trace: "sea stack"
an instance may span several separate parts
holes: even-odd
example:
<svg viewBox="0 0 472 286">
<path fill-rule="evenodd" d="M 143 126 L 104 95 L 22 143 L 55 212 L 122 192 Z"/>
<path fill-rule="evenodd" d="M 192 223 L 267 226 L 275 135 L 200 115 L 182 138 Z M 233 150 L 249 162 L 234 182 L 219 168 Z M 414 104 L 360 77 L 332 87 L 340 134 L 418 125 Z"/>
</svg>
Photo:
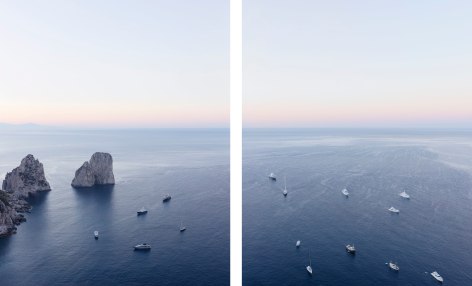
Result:
<svg viewBox="0 0 472 286">
<path fill-rule="evenodd" d="M 45 177 L 43 166 L 33 155 L 30 154 L 22 159 L 20 166 L 7 173 L 2 185 L 2 189 L 6 192 L 17 198 L 26 198 L 29 194 L 33 194 L 39 191 L 47 191 L 51 190 L 50 186 Z"/>
<path fill-rule="evenodd" d="M 49 191 L 51 188 L 45 177 L 42 163 L 41 163 L 30 154 L 25 157 L 21 162 L 20 166 L 7 173 L 2 185 L 3 190 L 0 190 L 0 236 L 8 235 L 16 232 L 16 225 L 18 225 L 26 220 L 25 216 L 21 213 L 30 211 L 31 207 L 24 199 L 30 195 L 40 191 Z"/>
<path fill-rule="evenodd" d="M 115 184 L 115 181 L 113 171 L 113 161 L 112 157 L 109 153 L 97 152 L 92 155 L 92 157 L 88 162 L 84 162 L 82 166 L 75 172 L 75 176 L 71 184 L 75 188 L 87 187 L 91 187 L 95 185 L 111 185 Z"/>
</svg>

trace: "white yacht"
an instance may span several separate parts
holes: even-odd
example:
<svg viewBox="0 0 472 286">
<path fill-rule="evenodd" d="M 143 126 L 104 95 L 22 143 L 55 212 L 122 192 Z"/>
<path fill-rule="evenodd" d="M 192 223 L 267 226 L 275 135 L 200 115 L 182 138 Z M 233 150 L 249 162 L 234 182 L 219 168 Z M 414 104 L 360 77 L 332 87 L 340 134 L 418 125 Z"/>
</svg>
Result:
<svg viewBox="0 0 472 286">
<path fill-rule="evenodd" d="M 297 240 L 296 245 L 297 248 L 300 247 L 301 241 L 299 240 Z"/>
<path fill-rule="evenodd" d="M 410 199 L 410 195 L 409 195 L 404 191 L 399 194 L 402 198 L 409 199 Z"/>
<path fill-rule="evenodd" d="M 151 248 L 151 246 L 150 245 L 146 243 L 141 243 L 143 244 L 139 244 L 135 246 L 134 245 L 134 250 L 150 250 Z"/>
<path fill-rule="evenodd" d="M 346 244 L 346 250 L 348 253 L 355 254 L 356 252 L 356 250 L 354 244 L 350 245 L 349 243 L 347 246 Z"/>
<path fill-rule="evenodd" d="M 310 265 L 306 266 L 306 269 L 311 276 L 313 273 L 311 264 L 311 260 L 310 251 L 309 254 L 309 264 Z"/>
<path fill-rule="evenodd" d="M 269 177 L 270 180 L 276 181 L 276 177 L 274 173 L 270 173 L 268 177 Z"/>
<path fill-rule="evenodd" d="M 437 271 L 435 271 L 430 274 L 438 281 L 442 283 L 444 281 L 442 277 L 441 276 Z"/>
<path fill-rule="evenodd" d="M 346 188 L 342 190 L 342 194 L 346 196 L 347 198 L 349 195 L 349 193 L 347 189 Z"/>
<path fill-rule="evenodd" d="M 99 233 L 96 229 L 94 232 L 94 235 L 95 239 L 98 239 L 99 235 Z"/>
<path fill-rule="evenodd" d="M 399 213 L 399 210 L 395 208 L 393 206 L 388 209 L 390 212 L 396 213 Z"/>
<path fill-rule="evenodd" d="M 391 260 L 388 264 L 389 268 L 395 271 L 399 271 L 399 267 L 395 262 L 394 264 Z"/>
<path fill-rule="evenodd" d="M 283 195 L 286 196 L 287 196 L 288 192 L 286 186 L 286 179 L 284 176 L 284 186 Z"/>
<path fill-rule="evenodd" d="M 148 211 L 143 207 L 138 211 L 137 212 L 138 217 L 139 215 L 143 215 L 147 213 Z"/>
</svg>

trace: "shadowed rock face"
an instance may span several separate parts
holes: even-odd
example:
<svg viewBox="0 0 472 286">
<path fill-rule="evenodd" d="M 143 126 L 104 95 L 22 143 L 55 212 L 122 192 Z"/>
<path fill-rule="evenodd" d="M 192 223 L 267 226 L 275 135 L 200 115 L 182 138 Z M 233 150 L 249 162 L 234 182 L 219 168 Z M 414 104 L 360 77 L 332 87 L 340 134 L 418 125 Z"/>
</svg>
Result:
<svg viewBox="0 0 472 286">
<path fill-rule="evenodd" d="M 21 212 L 28 212 L 31 208 L 25 200 L 12 198 L 11 194 L 4 191 L 0 190 L 0 237 L 15 233 L 16 233 L 16 226 L 23 222 L 27 220 Z"/>
<path fill-rule="evenodd" d="M 112 156 L 108 153 L 96 152 L 91 157 L 90 161 L 86 162 L 75 172 L 75 176 L 71 184 L 74 187 L 91 187 L 95 185 L 106 185 L 115 184 L 115 181 L 113 171 L 113 161 Z"/>
<path fill-rule="evenodd" d="M 7 173 L 2 185 L 3 191 L 0 189 L 0 236 L 8 235 L 16 232 L 16 225 L 18 225 L 26 219 L 22 213 L 25 212 L 29 212 L 31 208 L 24 198 L 39 191 L 49 191 L 51 188 L 45 177 L 43 166 L 33 155 L 27 155 L 21 162 L 20 166 Z"/>
<path fill-rule="evenodd" d="M 39 191 L 49 191 L 51 188 L 45 177 L 43 166 L 33 155 L 29 154 L 22 160 L 20 166 L 14 169 L 7 174 L 3 182 L 2 189 L 7 192 L 18 198 L 26 198 L 29 194 L 33 194 Z"/>
</svg>

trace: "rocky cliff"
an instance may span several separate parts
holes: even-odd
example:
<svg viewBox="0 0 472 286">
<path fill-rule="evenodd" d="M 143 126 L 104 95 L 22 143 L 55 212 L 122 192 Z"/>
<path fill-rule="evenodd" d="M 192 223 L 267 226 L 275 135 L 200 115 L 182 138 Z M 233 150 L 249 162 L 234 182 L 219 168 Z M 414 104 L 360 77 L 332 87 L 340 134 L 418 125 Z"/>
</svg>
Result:
<svg viewBox="0 0 472 286">
<path fill-rule="evenodd" d="M 0 237 L 15 233 L 17 229 L 16 226 L 22 222 L 27 221 L 22 212 L 30 212 L 30 207 L 27 202 L 21 199 L 14 198 L 8 193 L 4 191 L 0 190 Z"/>
<path fill-rule="evenodd" d="M 29 154 L 22 160 L 20 166 L 14 169 L 7 174 L 3 182 L 2 189 L 14 197 L 19 198 L 26 198 L 29 194 L 33 194 L 39 191 L 49 191 L 51 188 L 45 177 L 43 166 L 33 155 Z"/>
<path fill-rule="evenodd" d="M 2 186 L 3 190 L 0 190 L 0 236 L 11 234 L 16 232 L 16 225 L 18 225 L 26 219 L 22 213 L 25 212 L 29 212 L 31 208 L 29 205 L 24 199 L 30 195 L 40 191 L 49 191 L 51 188 L 45 177 L 43 166 L 33 155 L 27 155 L 21 162 L 20 166 L 7 173 Z"/>
<path fill-rule="evenodd" d="M 74 187 L 91 187 L 95 185 L 106 185 L 115 184 L 115 181 L 113 171 L 113 161 L 112 157 L 109 153 L 98 152 L 94 153 L 89 161 L 84 163 L 75 173 L 75 176 L 71 184 Z"/>
</svg>

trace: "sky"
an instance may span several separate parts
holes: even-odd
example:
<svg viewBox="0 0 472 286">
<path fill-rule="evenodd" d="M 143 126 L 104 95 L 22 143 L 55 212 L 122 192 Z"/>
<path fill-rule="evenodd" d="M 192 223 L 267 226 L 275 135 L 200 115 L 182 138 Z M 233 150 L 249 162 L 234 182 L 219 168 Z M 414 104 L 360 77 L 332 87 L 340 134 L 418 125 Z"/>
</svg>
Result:
<svg viewBox="0 0 472 286">
<path fill-rule="evenodd" d="M 42 125 L 90 127 L 229 127 L 229 0 L 188 0 L 114 1 L 72 0 L 32 1 L 0 1 L 0 122 L 14 124 L 34 123 Z"/>
<path fill-rule="evenodd" d="M 276 0 L 246 0 L 243 5 L 243 126 L 250 127 L 412 127 L 472 128 L 472 1 L 399 0 L 393 1 L 333 1 L 299 0 L 288 1 Z"/>
</svg>

